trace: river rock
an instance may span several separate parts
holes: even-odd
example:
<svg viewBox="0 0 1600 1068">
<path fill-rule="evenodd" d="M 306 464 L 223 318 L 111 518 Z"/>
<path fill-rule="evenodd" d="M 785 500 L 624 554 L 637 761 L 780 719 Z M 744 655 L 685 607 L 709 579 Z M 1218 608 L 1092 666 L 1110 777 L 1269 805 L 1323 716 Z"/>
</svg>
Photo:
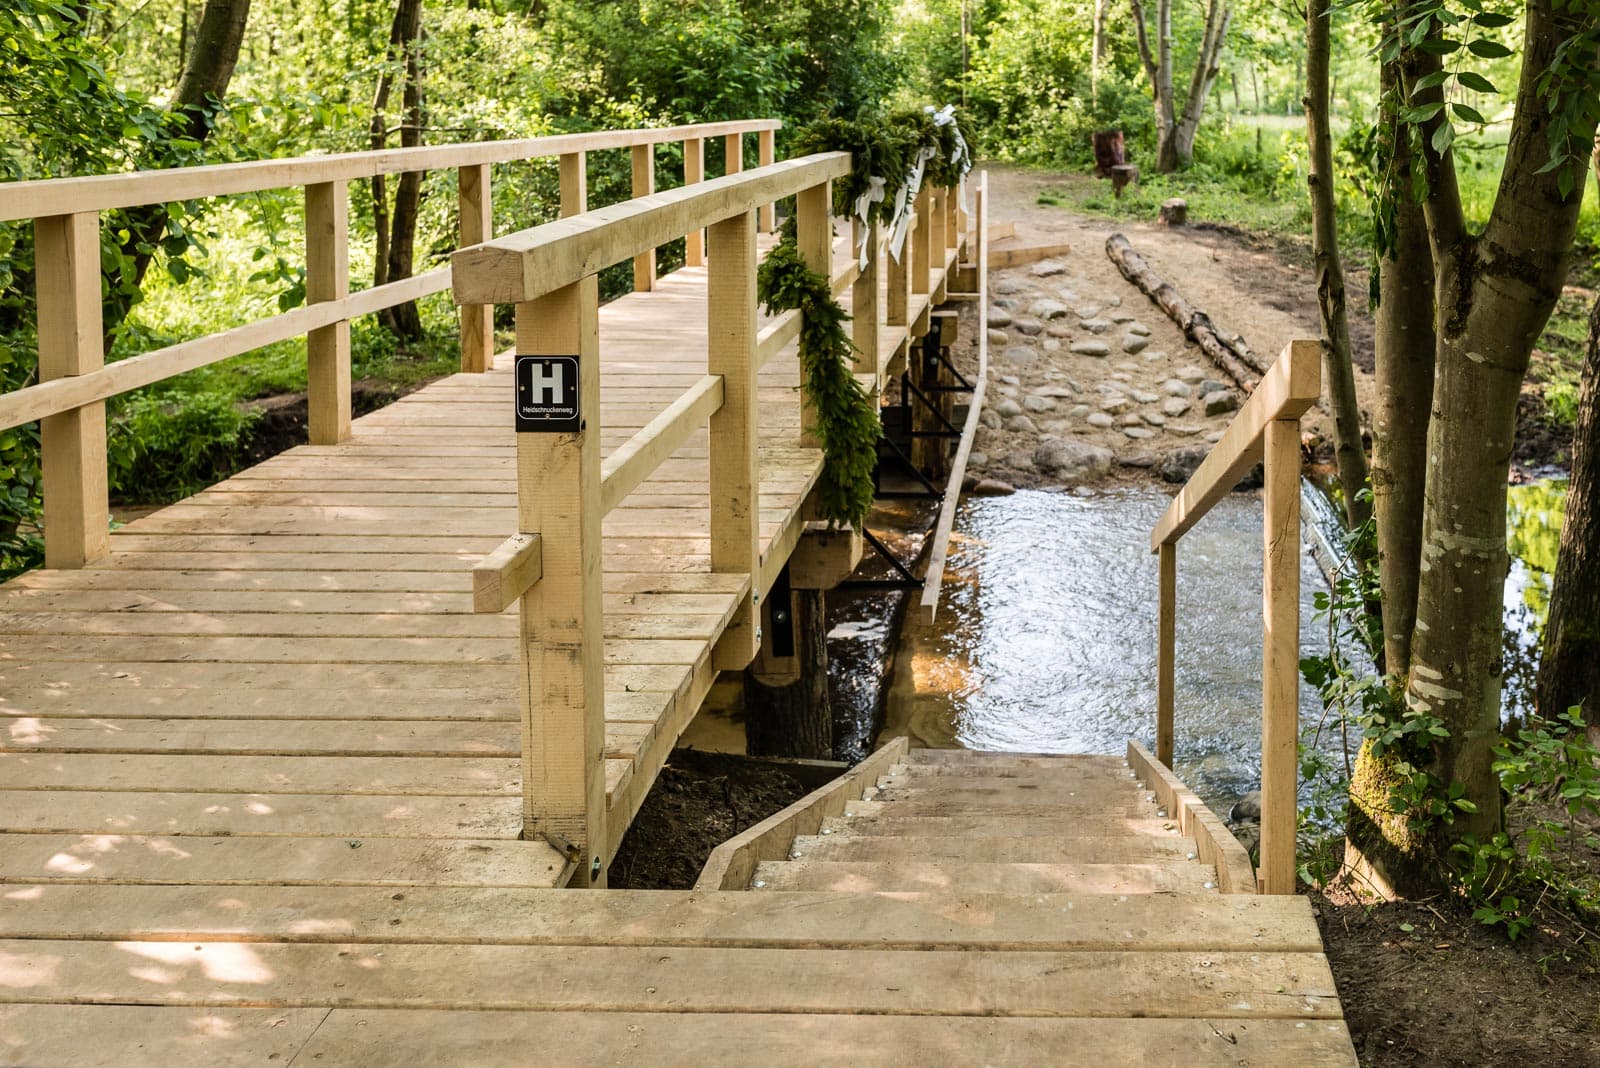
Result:
<svg viewBox="0 0 1600 1068">
<path fill-rule="evenodd" d="M 1101 477 L 1108 473 L 1114 456 L 1109 449 L 1076 441 L 1046 440 L 1034 450 L 1033 459 L 1035 466 L 1040 470 L 1051 474 L 1069 484 L 1079 483 Z"/>
<path fill-rule="evenodd" d="M 1023 408 L 1016 400 L 1005 398 L 992 405 L 992 410 L 1003 417 L 1008 417 L 1022 414 Z"/>
<path fill-rule="evenodd" d="M 976 496 L 1001 496 L 1010 495 L 1016 492 L 1015 487 L 1009 483 L 999 479 L 985 478 L 980 480 L 973 486 L 971 493 Z"/>
<path fill-rule="evenodd" d="M 1148 425 L 1160 427 L 1166 425 L 1166 417 L 1161 414 L 1153 412 L 1145 412 L 1140 414 L 1142 419 Z"/>
<path fill-rule="evenodd" d="M 1142 425 L 1143 421 L 1141 416 L 1135 412 L 1127 412 L 1119 416 L 1117 421 L 1120 426 L 1126 427 Z"/>
<path fill-rule="evenodd" d="M 1057 352 L 1062 348 L 1061 341 L 1054 337 L 1045 337 L 1040 344 L 1042 349 L 1047 352 Z"/>
<path fill-rule="evenodd" d="M 1107 298 L 1106 303 L 1109 307 L 1120 307 L 1122 303 L 1122 298 L 1118 295 L 1114 295 L 1109 298 Z"/>
<path fill-rule="evenodd" d="M 1191 424 L 1168 423 L 1166 429 L 1170 432 L 1182 436 L 1193 436 L 1200 433 L 1203 427 L 1199 425 Z"/>
<path fill-rule="evenodd" d="M 1119 456 L 1118 464 L 1125 467 L 1147 469 L 1153 467 L 1157 461 L 1153 453 L 1147 452 L 1135 452 Z"/>
<path fill-rule="evenodd" d="M 1201 446 L 1183 446 L 1169 451 L 1161 459 L 1156 471 L 1164 481 L 1171 483 L 1186 483 L 1209 453 L 1209 449 Z"/>
<path fill-rule="evenodd" d="M 1020 386 L 1021 380 L 1018 376 L 1009 374 L 1001 374 L 1000 381 L 1006 385 L 1013 386 Z"/>
<path fill-rule="evenodd" d="M 1151 363 L 1166 360 L 1169 354 L 1164 350 L 1147 350 L 1141 354 L 1144 360 Z"/>
<path fill-rule="evenodd" d="M 1031 269 L 1031 275 L 1036 278 L 1046 278 L 1053 277 L 1066 273 L 1066 266 L 1055 260 L 1047 259 L 1034 264 Z"/>
<path fill-rule="evenodd" d="M 1228 390 L 1205 393 L 1202 398 L 1202 404 L 1205 416 L 1211 416 L 1220 415 L 1238 409 L 1239 401 L 1236 394 Z"/>
<path fill-rule="evenodd" d="M 1083 404 L 1079 404 L 1072 407 L 1068 413 L 1068 417 L 1072 419 L 1082 419 L 1090 414 L 1092 410 L 1088 405 Z"/>
<path fill-rule="evenodd" d="M 1102 309 L 1101 305 L 1095 304 L 1085 304 L 1078 307 L 1075 311 L 1077 317 L 1084 320 L 1091 319 L 1099 315 Z"/>
<path fill-rule="evenodd" d="M 1096 334 L 1103 334 L 1111 330 L 1113 325 L 1110 320 L 1102 318 L 1091 318 L 1081 321 L 1080 326 L 1084 329 Z"/>
<path fill-rule="evenodd" d="M 995 279 L 992 287 L 995 293 L 1002 295 L 1020 294 L 1030 288 L 1024 280 L 1008 277 Z"/>
<path fill-rule="evenodd" d="M 989 308 L 986 319 L 987 326 L 995 328 L 1003 328 L 1012 324 L 1014 320 L 1012 315 L 1003 307 L 996 305 Z"/>
<path fill-rule="evenodd" d="M 1043 331 L 1043 325 L 1039 320 L 1031 318 L 1019 318 L 1013 322 L 1012 327 L 1017 332 L 1026 336 L 1037 336 Z"/>
<path fill-rule="evenodd" d="M 1129 334 L 1122 339 L 1122 348 L 1124 352 L 1131 354 L 1137 354 L 1149 346 L 1149 337 Z"/>
<path fill-rule="evenodd" d="M 1070 352 L 1079 355 L 1104 358 L 1110 355 L 1109 346 L 1103 341 L 1075 341 L 1070 347 Z"/>
<path fill-rule="evenodd" d="M 1112 428 L 1115 424 L 1115 420 L 1113 416 L 1104 412 L 1093 412 L 1087 416 L 1086 421 L 1088 425 L 1099 428 Z"/>
<path fill-rule="evenodd" d="M 1069 338 L 1073 335 L 1070 327 L 1060 323 L 1053 323 L 1047 327 L 1047 332 L 1050 337 L 1054 338 L 1063 339 Z"/>
<path fill-rule="evenodd" d="M 1006 348 L 1002 353 L 1002 358 L 1011 363 L 1019 365 L 1028 365 L 1036 362 L 1038 356 L 1037 351 L 1030 346 L 1022 345 L 1014 345 Z"/>
<path fill-rule="evenodd" d="M 1161 393 L 1170 397 L 1189 397 L 1192 393 L 1191 387 L 1178 379 L 1174 378 L 1163 382 L 1159 388 Z"/>
<path fill-rule="evenodd" d="M 1202 397 L 1208 393 L 1227 389 L 1227 384 L 1215 379 L 1206 379 L 1200 383 L 1197 390 L 1198 394 Z"/>
<path fill-rule="evenodd" d="M 979 451 L 972 451 L 968 457 L 968 463 L 969 467 L 981 467 L 987 465 L 988 461 L 988 457 L 986 453 Z"/>
<path fill-rule="evenodd" d="M 1132 322 L 1135 319 L 1133 315 L 1125 311 L 1118 309 L 1118 310 L 1107 312 L 1106 315 L 1112 322 L 1120 325 Z"/>
<path fill-rule="evenodd" d="M 1065 386 L 1059 385 L 1045 385 L 1034 391 L 1037 396 L 1049 398 L 1069 398 L 1075 395 L 1079 391 L 1069 385 Z"/>
<path fill-rule="evenodd" d="M 1197 383 L 1204 380 L 1207 376 L 1206 372 L 1197 366 L 1188 365 L 1177 369 L 1173 374 L 1176 379 L 1189 383 Z"/>
<path fill-rule="evenodd" d="M 996 347 L 1006 345 L 1009 340 L 1009 336 L 1004 330 L 995 328 L 988 328 L 986 332 L 988 342 L 991 347 Z"/>
<path fill-rule="evenodd" d="M 1135 390 L 1130 393 L 1133 400 L 1141 404 L 1150 404 L 1155 403 L 1160 400 L 1160 395 L 1142 390 Z"/>
<path fill-rule="evenodd" d="M 1055 399 L 1034 394 L 1029 394 L 1023 401 L 1023 406 L 1028 412 L 1039 413 L 1053 410 L 1058 406 Z"/>
<path fill-rule="evenodd" d="M 1024 447 L 1009 452 L 1004 459 L 1004 466 L 1012 470 L 1021 471 L 1034 471 L 1034 466 L 1031 455 L 1031 449 Z"/>
<path fill-rule="evenodd" d="M 1110 378 L 1121 383 L 1127 383 L 1131 382 L 1131 376 L 1123 371 L 1111 374 Z"/>
<path fill-rule="evenodd" d="M 1190 401 L 1180 396 L 1173 396 L 1166 399 L 1162 404 L 1162 414 L 1171 417 L 1180 417 L 1188 413 L 1192 406 Z"/>
<path fill-rule="evenodd" d="M 1124 435 L 1131 439 L 1138 440 L 1150 439 L 1156 432 L 1145 427 L 1135 426 L 1130 426 L 1123 429 Z"/>
<path fill-rule="evenodd" d="M 1028 308 L 1028 315 L 1047 321 L 1059 319 L 1065 317 L 1069 311 L 1066 305 L 1060 302 L 1048 299 L 1044 299 L 1033 302 Z"/>
<path fill-rule="evenodd" d="M 1151 335 L 1151 328 L 1143 323 L 1136 320 L 1130 322 L 1127 328 L 1127 332 L 1133 335 L 1147 337 Z"/>
<path fill-rule="evenodd" d="M 1208 442 L 1213 444 L 1220 442 L 1226 431 L 1218 430 L 1206 434 L 1204 439 Z"/>
<path fill-rule="evenodd" d="M 993 430 L 997 430 L 1001 428 L 1003 424 L 1003 418 L 991 408 L 986 408 L 980 413 L 979 420 L 981 425 L 986 428 Z"/>
<path fill-rule="evenodd" d="M 1261 791 L 1253 790 L 1243 796 L 1231 809 L 1229 818 L 1232 823 L 1259 822 L 1261 818 Z"/>
<path fill-rule="evenodd" d="M 1033 420 L 1026 415 L 1019 414 L 1006 419 L 1003 425 L 1007 431 L 1036 434 L 1039 430 Z"/>
<path fill-rule="evenodd" d="M 1020 302 L 1012 298 L 998 298 L 992 301 L 992 306 L 1007 311 L 1016 311 L 1020 306 Z"/>
<path fill-rule="evenodd" d="M 1101 411 L 1114 415 L 1126 411 L 1129 405 L 1127 398 L 1119 394 L 1113 394 L 1105 397 L 1100 401 L 1099 407 Z"/>
</svg>

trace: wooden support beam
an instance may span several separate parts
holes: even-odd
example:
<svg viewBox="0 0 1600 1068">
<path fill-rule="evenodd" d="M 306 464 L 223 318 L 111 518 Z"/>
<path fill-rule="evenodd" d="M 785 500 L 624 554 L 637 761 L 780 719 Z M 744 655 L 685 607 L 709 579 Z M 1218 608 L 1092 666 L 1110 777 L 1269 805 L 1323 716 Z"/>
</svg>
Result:
<svg viewBox="0 0 1600 1068">
<path fill-rule="evenodd" d="M 1175 699 L 1175 610 L 1176 588 L 1176 545 L 1164 542 L 1158 549 L 1159 577 L 1158 607 L 1157 709 L 1156 759 L 1170 769 L 1173 763 Z"/>
<path fill-rule="evenodd" d="M 825 590 L 833 589 L 850 576 L 861 561 L 864 551 L 864 539 L 860 532 L 850 528 L 833 528 L 823 521 L 808 522 L 789 560 L 789 583 L 792 588 L 800 590 L 812 589 Z"/>
<path fill-rule="evenodd" d="M 538 534 L 515 534 L 473 567 L 473 612 L 498 614 L 513 604 L 542 578 L 542 543 Z"/>
<path fill-rule="evenodd" d="M 518 530 L 539 535 L 543 578 L 521 598 L 521 668 L 524 836 L 548 840 L 575 863 L 572 886 L 605 886 L 606 843 L 605 726 L 603 659 L 599 414 L 598 283 L 593 275 L 516 308 L 518 354 L 578 356 L 580 427 L 576 433 L 522 433 L 517 435 Z"/>
<path fill-rule="evenodd" d="M 1296 860 L 1300 538 L 1300 435 L 1298 418 L 1274 419 L 1265 427 L 1263 637 L 1262 813 L 1259 878 L 1260 892 L 1267 894 L 1292 894 L 1295 890 Z"/>
<path fill-rule="evenodd" d="M 683 141 L 684 161 L 684 182 L 686 186 L 700 183 L 705 177 L 704 138 L 693 138 Z M 694 228 L 686 236 L 686 266 L 696 267 L 705 265 L 705 237 L 703 229 Z"/>
<path fill-rule="evenodd" d="M 1071 246 L 1065 243 L 1048 244 L 1000 249 L 990 248 L 988 264 L 991 269 L 995 269 L 1022 266 L 1070 254 Z"/>
<path fill-rule="evenodd" d="M 459 238 L 458 247 L 464 248 L 492 238 L 491 166 L 486 163 L 458 168 Z M 460 367 L 464 373 L 481 373 L 490 369 L 493 362 L 493 305 L 477 304 L 460 306 Z"/>
<path fill-rule="evenodd" d="M 775 130 L 767 129 L 758 132 L 758 166 L 766 166 L 775 162 Z M 761 232 L 770 233 L 776 229 L 775 205 L 770 201 L 760 206 L 758 216 L 758 227 Z"/>
<path fill-rule="evenodd" d="M 832 279 L 832 257 L 831 182 L 826 181 L 798 192 L 796 199 L 796 223 L 797 249 L 803 261 L 809 269 L 827 279 Z M 817 414 L 813 405 L 806 399 L 802 390 L 801 444 L 810 447 L 818 447 L 821 443 L 816 433 Z"/>
<path fill-rule="evenodd" d="M 38 369 L 40 382 L 80 376 L 103 367 L 99 222 L 95 211 L 39 218 L 35 221 Z M 79 568 L 109 553 L 105 404 L 98 400 L 41 420 L 41 458 L 46 566 L 50 568 Z"/>
<path fill-rule="evenodd" d="M 756 360 L 756 219 L 751 210 L 713 224 L 708 231 L 708 373 L 723 377 L 723 405 L 709 418 L 709 460 L 711 572 L 750 574 L 751 589 L 713 650 L 713 665 L 720 670 L 741 670 L 752 662 L 759 649 L 760 548 Z"/>
<path fill-rule="evenodd" d="M 865 238 L 865 263 L 853 284 L 852 293 L 852 339 L 856 352 L 856 367 L 859 372 L 879 373 L 880 324 L 883 318 L 879 287 L 879 268 L 882 257 L 880 230 L 876 219 L 868 225 L 857 218 L 852 223 L 853 237 L 852 249 L 861 248 Z"/>
<path fill-rule="evenodd" d="M 648 196 L 655 192 L 654 149 L 652 145 L 635 145 L 632 150 L 632 179 L 631 196 L 636 199 Z M 656 249 L 650 248 L 637 253 L 633 259 L 634 287 L 635 292 L 648 292 L 654 290 L 656 279 Z"/>
<path fill-rule="evenodd" d="M 328 326 L 313 330 L 307 334 L 307 356 L 308 436 L 311 444 L 323 445 L 336 444 L 349 438 L 351 421 L 351 381 L 349 320 L 344 318 Z M 308 304 L 342 299 L 349 294 L 348 184 L 342 180 L 307 186 L 305 196 L 306 256 L 306 298 Z"/>
<path fill-rule="evenodd" d="M 927 294 L 931 292 L 932 245 L 933 224 L 931 206 L 931 186 L 924 184 L 915 198 L 915 227 L 909 234 L 911 267 L 911 293 L 916 294 Z"/>
</svg>

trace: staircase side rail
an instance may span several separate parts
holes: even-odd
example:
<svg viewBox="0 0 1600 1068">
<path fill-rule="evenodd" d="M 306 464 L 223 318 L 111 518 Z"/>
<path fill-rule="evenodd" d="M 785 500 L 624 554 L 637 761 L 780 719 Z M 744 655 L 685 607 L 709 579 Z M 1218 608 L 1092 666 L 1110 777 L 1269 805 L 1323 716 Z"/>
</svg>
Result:
<svg viewBox="0 0 1600 1068">
<path fill-rule="evenodd" d="M 1150 545 L 1159 560 L 1157 760 L 1169 768 L 1173 760 L 1175 700 L 1176 543 L 1258 462 L 1264 462 L 1264 510 L 1262 774 L 1262 828 L 1258 879 L 1261 893 L 1285 894 L 1294 892 L 1296 864 L 1299 620 L 1300 495 L 1300 418 L 1317 401 L 1320 391 L 1320 343 L 1314 340 L 1294 340 L 1284 349 L 1213 449 L 1169 505 L 1151 533 Z"/>
</svg>

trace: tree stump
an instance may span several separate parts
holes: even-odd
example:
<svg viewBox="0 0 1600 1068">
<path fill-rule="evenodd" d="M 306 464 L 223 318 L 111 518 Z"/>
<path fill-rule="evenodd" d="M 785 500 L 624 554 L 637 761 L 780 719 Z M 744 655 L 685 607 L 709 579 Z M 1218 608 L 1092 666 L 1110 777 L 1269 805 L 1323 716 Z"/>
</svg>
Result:
<svg viewBox="0 0 1600 1068">
<path fill-rule="evenodd" d="M 1187 224 L 1187 205 L 1185 200 L 1181 198 L 1170 198 L 1163 202 L 1159 210 L 1157 226 L 1162 227 L 1179 227 Z"/>
<path fill-rule="evenodd" d="M 1117 198 L 1121 196 L 1124 188 L 1128 185 L 1138 181 L 1140 174 L 1139 168 L 1135 165 L 1123 164 L 1113 168 L 1111 177 L 1114 193 Z"/>
</svg>

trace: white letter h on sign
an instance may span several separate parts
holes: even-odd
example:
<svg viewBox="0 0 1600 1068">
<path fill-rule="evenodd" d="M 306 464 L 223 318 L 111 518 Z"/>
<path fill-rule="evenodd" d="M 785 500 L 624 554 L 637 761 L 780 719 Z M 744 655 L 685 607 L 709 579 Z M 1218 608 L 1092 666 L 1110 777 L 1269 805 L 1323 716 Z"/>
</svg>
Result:
<svg viewBox="0 0 1600 1068">
<path fill-rule="evenodd" d="M 563 377 L 558 365 L 553 363 L 544 363 L 537 368 L 532 384 L 534 390 L 541 390 L 543 395 L 542 404 L 556 404 L 562 391 Z"/>
</svg>

